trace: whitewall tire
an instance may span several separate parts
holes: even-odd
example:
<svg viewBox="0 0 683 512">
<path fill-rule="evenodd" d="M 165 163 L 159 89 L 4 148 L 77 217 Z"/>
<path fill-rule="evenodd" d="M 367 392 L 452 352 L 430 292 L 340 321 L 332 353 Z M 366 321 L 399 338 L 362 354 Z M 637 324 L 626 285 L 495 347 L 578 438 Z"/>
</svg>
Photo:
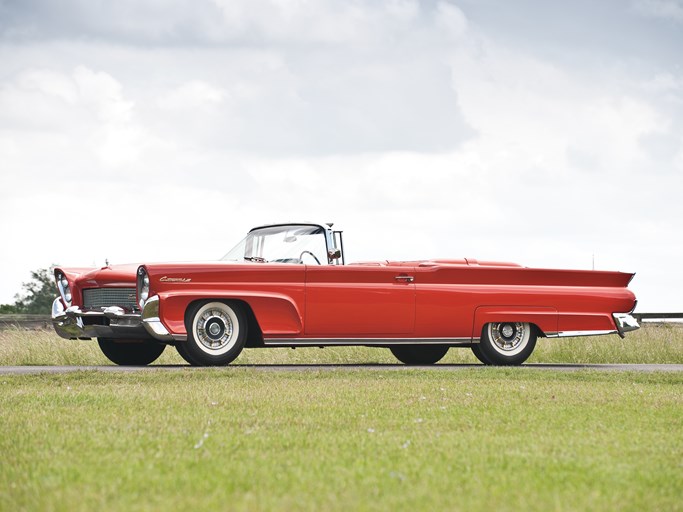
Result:
<svg viewBox="0 0 683 512">
<path fill-rule="evenodd" d="M 520 365 L 529 358 L 535 347 L 537 336 L 534 326 L 528 323 L 520 322 L 496 322 L 486 324 L 483 329 L 481 339 L 478 345 L 473 346 L 473 351 L 476 357 L 486 365 Z"/>
<path fill-rule="evenodd" d="M 245 344 L 247 327 L 246 317 L 240 303 L 216 301 L 193 303 L 187 310 L 185 320 L 187 332 L 187 342 L 177 342 L 176 347 L 180 355 L 193 366 L 215 366 L 226 365 L 233 361 L 241 352 Z"/>
</svg>

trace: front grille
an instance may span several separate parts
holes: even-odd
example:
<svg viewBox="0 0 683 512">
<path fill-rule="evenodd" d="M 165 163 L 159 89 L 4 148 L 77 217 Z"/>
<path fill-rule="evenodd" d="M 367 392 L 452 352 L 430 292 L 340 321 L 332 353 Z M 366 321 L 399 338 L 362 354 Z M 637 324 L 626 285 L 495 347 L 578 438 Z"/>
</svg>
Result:
<svg viewBox="0 0 683 512">
<path fill-rule="evenodd" d="M 132 309 L 136 304 L 136 288 L 95 288 L 93 289 L 84 289 L 83 294 L 84 308 L 88 309 L 92 309 L 111 306 L 118 306 L 128 309 Z"/>
</svg>

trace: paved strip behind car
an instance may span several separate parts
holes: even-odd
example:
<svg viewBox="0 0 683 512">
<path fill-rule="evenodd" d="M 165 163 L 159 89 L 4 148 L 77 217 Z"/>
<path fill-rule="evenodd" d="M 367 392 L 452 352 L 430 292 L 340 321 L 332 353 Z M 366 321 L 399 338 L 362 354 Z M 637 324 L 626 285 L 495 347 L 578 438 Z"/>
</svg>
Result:
<svg viewBox="0 0 683 512">
<path fill-rule="evenodd" d="M 337 370 L 379 370 L 404 371 L 414 369 L 434 371 L 455 371 L 476 368 L 489 368 L 483 365 L 475 364 L 441 364 L 425 366 L 408 366 L 400 364 L 336 364 L 270 365 L 266 364 L 250 365 L 235 364 L 230 366 L 220 367 L 211 367 L 215 371 L 227 371 L 246 368 L 265 371 L 314 371 Z M 185 365 L 156 365 L 140 367 L 108 365 L 104 366 L 8 366 L 0 367 L 0 375 L 14 375 L 48 373 L 52 374 L 82 371 L 124 372 L 153 371 L 195 371 L 207 368 L 192 367 Z M 667 372 L 683 372 L 683 364 L 526 364 L 518 368 L 534 370 L 578 371 L 585 370 L 610 371 Z"/>
</svg>

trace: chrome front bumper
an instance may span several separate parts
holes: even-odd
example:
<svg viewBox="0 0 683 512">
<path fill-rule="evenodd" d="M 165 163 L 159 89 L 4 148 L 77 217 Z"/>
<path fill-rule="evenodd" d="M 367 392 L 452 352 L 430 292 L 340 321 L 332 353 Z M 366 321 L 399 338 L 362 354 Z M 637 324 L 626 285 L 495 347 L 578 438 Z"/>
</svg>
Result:
<svg viewBox="0 0 683 512">
<path fill-rule="evenodd" d="M 161 321 L 159 315 L 159 297 L 155 294 L 145 302 L 142 313 L 142 322 L 145 329 L 146 329 L 150 336 L 157 340 L 169 343 L 186 340 L 186 336 L 178 335 L 172 335 L 166 328 Z"/>
<path fill-rule="evenodd" d="M 82 311 L 77 305 L 65 309 L 59 297 L 52 303 L 52 320 L 53 326 L 58 335 L 67 339 L 82 339 L 99 338 L 122 339 L 154 339 L 144 326 L 141 313 L 127 313 L 121 308 L 117 306 L 112 306 L 98 310 Z"/>
</svg>

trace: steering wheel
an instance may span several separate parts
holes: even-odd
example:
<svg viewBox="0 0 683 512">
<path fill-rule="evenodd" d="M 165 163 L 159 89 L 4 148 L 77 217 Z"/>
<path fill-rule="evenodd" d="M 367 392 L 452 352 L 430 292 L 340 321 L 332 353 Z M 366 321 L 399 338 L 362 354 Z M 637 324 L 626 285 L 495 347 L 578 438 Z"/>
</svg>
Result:
<svg viewBox="0 0 683 512">
<path fill-rule="evenodd" d="M 319 266 L 321 263 L 317 257 L 311 251 L 305 250 L 303 251 L 302 251 L 299 257 L 299 260 L 301 260 L 303 264 L 303 259 L 304 254 L 308 254 L 313 257 L 313 258 Z"/>
</svg>

